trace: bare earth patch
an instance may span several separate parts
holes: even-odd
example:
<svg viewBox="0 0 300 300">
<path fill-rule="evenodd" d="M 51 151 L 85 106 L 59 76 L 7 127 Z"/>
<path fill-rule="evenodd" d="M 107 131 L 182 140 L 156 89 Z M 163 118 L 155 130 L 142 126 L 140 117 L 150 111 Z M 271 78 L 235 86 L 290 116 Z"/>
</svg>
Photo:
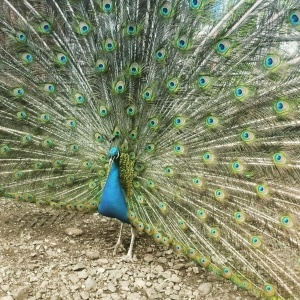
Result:
<svg viewBox="0 0 300 300">
<path fill-rule="evenodd" d="M 46 208 L 39 208 L 34 205 L 1 199 L 0 212 L 0 300 L 45 299 L 126 299 L 130 300 L 147 299 L 196 299 L 249 300 L 254 298 L 224 279 L 218 278 L 198 267 L 194 263 L 174 254 L 172 249 L 167 249 L 155 244 L 147 235 L 137 235 L 134 250 L 134 263 L 122 261 L 120 257 L 125 254 L 130 242 L 130 227 L 126 226 L 123 232 L 123 243 L 126 248 L 113 257 L 111 248 L 116 243 L 120 226 L 118 221 L 105 218 L 96 214 L 82 214 L 75 212 L 57 211 Z"/>
</svg>

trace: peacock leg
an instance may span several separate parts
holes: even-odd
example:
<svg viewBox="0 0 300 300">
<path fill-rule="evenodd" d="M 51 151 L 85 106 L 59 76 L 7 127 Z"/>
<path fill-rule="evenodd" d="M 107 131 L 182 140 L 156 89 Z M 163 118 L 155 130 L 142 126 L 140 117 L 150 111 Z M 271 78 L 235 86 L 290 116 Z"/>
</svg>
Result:
<svg viewBox="0 0 300 300">
<path fill-rule="evenodd" d="M 125 256 L 120 257 L 120 260 L 123 261 L 129 262 L 133 262 L 133 254 L 132 256 L 134 242 L 135 240 L 135 233 L 133 227 L 131 227 L 131 240 L 128 252 Z"/>
<path fill-rule="evenodd" d="M 128 259 L 132 261 L 133 259 L 133 254 L 132 256 L 134 242 L 135 240 L 135 233 L 133 227 L 131 227 L 131 239 L 130 246 L 128 252 L 126 256 Z"/>
<path fill-rule="evenodd" d="M 122 235 L 123 223 L 121 223 L 121 225 L 118 239 L 117 243 L 112 247 L 108 249 L 114 249 L 113 254 L 114 257 L 117 253 L 118 248 L 121 246 L 123 249 L 124 247 L 122 243 Z"/>
</svg>

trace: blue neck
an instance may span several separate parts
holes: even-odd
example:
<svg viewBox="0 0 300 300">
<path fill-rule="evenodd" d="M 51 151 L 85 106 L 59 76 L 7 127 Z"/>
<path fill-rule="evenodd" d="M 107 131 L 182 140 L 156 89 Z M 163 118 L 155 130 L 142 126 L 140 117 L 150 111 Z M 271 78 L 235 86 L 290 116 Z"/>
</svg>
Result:
<svg viewBox="0 0 300 300">
<path fill-rule="evenodd" d="M 116 218 L 125 223 L 129 223 L 128 214 L 128 210 L 124 192 L 121 186 L 120 177 L 120 170 L 118 162 L 113 161 L 107 180 L 105 184 L 100 202 L 98 206 L 98 212 L 103 215 L 109 217 Z"/>
</svg>

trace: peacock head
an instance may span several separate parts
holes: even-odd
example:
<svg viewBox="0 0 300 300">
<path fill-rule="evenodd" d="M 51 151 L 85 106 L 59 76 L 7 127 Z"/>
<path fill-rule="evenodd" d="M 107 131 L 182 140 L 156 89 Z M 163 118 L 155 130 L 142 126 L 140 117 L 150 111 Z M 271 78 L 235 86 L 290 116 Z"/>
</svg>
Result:
<svg viewBox="0 0 300 300">
<path fill-rule="evenodd" d="M 108 153 L 109 157 L 111 161 L 117 160 L 120 156 L 120 152 L 118 147 L 115 146 L 111 148 L 110 149 Z"/>
</svg>

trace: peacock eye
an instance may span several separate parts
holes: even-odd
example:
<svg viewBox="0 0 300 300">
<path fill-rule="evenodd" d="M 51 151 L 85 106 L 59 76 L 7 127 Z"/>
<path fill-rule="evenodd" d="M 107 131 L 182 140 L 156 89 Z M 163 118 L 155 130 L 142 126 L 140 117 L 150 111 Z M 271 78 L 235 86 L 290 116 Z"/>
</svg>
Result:
<svg viewBox="0 0 300 300">
<path fill-rule="evenodd" d="M 149 143 L 147 145 L 146 143 L 145 149 L 147 153 L 151 153 L 154 152 L 155 148 L 155 144 Z"/>
<path fill-rule="evenodd" d="M 289 110 L 289 106 L 288 102 L 280 100 L 281 101 L 277 101 L 274 105 L 274 108 L 275 112 L 279 115 L 283 115 L 287 113 Z"/>
<path fill-rule="evenodd" d="M 201 178 L 197 177 L 196 177 L 192 179 L 193 185 L 195 188 L 201 189 L 203 186 L 203 180 Z"/>
<path fill-rule="evenodd" d="M 31 63 L 33 60 L 33 55 L 31 53 L 25 52 L 26 53 L 22 53 L 21 57 L 23 62 L 27 64 Z"/>
<path fill-rule="evenodd" d="M 56 168 L 61 168 L 63 165 L 63 161 L 59 159 L 55 160 L 53 163 L 53 167 Z"/>
<path fill-rule="evenodd" d="M 125 89 L 125 85 L 124 81 L 118 81 L 115 85 L 115 92 L 118 93 L 124 93 Z"/>
<path fill-rule="evenodd" d="M 174 171 L 172 167 L 168 166 L 164 168 L 164 174 L 168 177 L 170 177 L 174 175 Z"/>
<path fill-rule="evenodd" d="M 212 163 L 215 159 L 215 157 L 213 153 L 209 151 L 208 151 L 204 153 L 202 157 L 205 163 Z"/>
<path fill-rule="evenodd" d="M 179 82 L 178 79 L 174 78 L 170 79 L 167 83 L 167 87 L 170 92 L 175 92 L 177 91 L 179 86 Z"/>
<path fill-rule="evenodd" d="M 99 142 L 103 142 L 104 139 L 103 138 L 102 134 L 98 133 L 95 133 L 94 136 L 96 141 Z"/>
<path fill-rule="evenodd" d="M 132 35 L 132 36 L 137 34 L 138 30 L 137 31 L 137 26 L 133 24 L 129 24 L 127 27 L 127 30 L 126 31 L 128 35 Z"/>
<path fill-rule="evenodd" d="M 50 147 L 54 145 L 54 142 L 50 139 L 45 139 L 44 141 L 43 139 L 42 145 L 46 147 Z"/>
<path fill-rule="evenodd" d="M 158 118 L 151 118 L 148 123 L 150 129 L 157 129 L 158 127 L 159 122 Z"/>
<path fill-rule="evenodd" d="M 209 76 L 199 76 L 197 80 L 198 85 L 200 88 L 204 88 L 208 86 L 209 85 L 211 80 Z"/>
<path fill-rule="evenodd" d="M 41 114 L 40 116 L 40 120 L 45 123 L 49 122 L 51 118 L 49 114 L 45 113 L 46 114 Z"/>
<path fill-rule="evenodd" d="M 89 33 L 91 29 L 90 25 L 85 22 L 84 23 L 83 21 L 79 23 L 79 32 L 80 34 L 85 35 Z"/>
<path fill-rule="evenodd" d="M 148 187 L 153 188 L 155 187 L 155 185 L 153 181 L 152 180 L 148 180 L 147 183 Z"/>
<path fill-rule="evenodd" d="M 232 161 L 231 167 L 233 172 L 237 174 L 238 173 L 240 173 L 244 171 L 244 168 L 243 164 L 239 161 L 234 161 L 233 163 Z"/>
<path fill-rule="evenodd" d="M 36 170 L 37 169 L 41 169 L 43 166 L 44 165 L 40 162 L 37 162 L 35 165 Z"/>
<path fill-rule="evenodd" d="M 170 2 L 168 1 L 167 1 L 163 3 L 160 8 L 160 12 L 161 16 L 166 17 L 170 17 L 172 12 L 172 7 Z"/>
<path fill-rule="evenodd" d="M 184 117 L 180 116 L 176 116 L 173 120 L 173 123 L 172 123 L 174 127 L 174 128 L 181 129 L 185 126 L 186 123 L 186 119 Z"/>
<path fill-rule="evenodd" d="M 300 25 L 300 10 L 293 10 L 295 11 L 291 11 L 289 15 L 289 21 L 291 24 L 291 25 L 296 27 Z"/>
<path fill-rule="evenodd" d="M 217 117 L 213 116 L 209 116 L 207 117 L 205 122 L 207 126 L 211 128 L 216 127 L 219 123 L 219 121 Z"/>
<path fill-rule="evenodd" d="M 273 156 L 273 160 L 276 165 L 280 166 L 284 165 L 287 161 L 287 159 L 285 155 L 281 152 L 277 152 L 279 153 L 275 153 Z"/>
<path fill-rule="evenodd" d="M 131 105 L 127 107 L 126 111 L 129 116 L 134 116 L 137 112 L 136 106 L 135 105 Z"/>
<path fill-rule="evenodd" d="M 68 61 L 68 57 L 63 53 L 57 53 L 56 55 L 57 61 L 59 65 L 65 65 Z"/>
<path fill-rule="evenodd" d="M 111 12 L 113 9 L 113 2 L 110 0 L 103 0 L 102 7 L 103 11 L 107 13 Z"/>
<path fill-rule="evenodd" d="M 153 102 L 154 98 L 154 94 L 152 88 L 149 88 L 145 89 L 142 95 L 143 99 L 147 102 L 149 103 Z"/>
<path fill-rule="evenodd" d="M 262 241 L 260 237 L 256 236 L 252 236 L 254 237 L 251 237 L 250 242 L 253 247 L 258 248 L 262 245 Z"/>
<path fill-rule="evenodd" d="M 189 3 L 191 9 L 195 10 L 199 9 L 202 3 L 202 0 L 190 0 Z"/>
<path fill-rule="evenodd" d="M 45 21 L 44 21 L 40 23 L 40 29 L 41 33 L 46 34 L 50 33 L 51 29 L 51 24 L 49 22 Z"/>
<path fill-rule="evenodd" d="M 74 152 L 78 152 L 79 150 L 79 146 L 76 144 L 74 144 L 70 146 L 70 150 Z"/>
<path fill-rule="evenodd" d="M 164 48 L 162 48 L 158 50 L 155 52 L 155 59 L 159 62 L 164 61 L 166 57 L 166 52 Z"/>
<path fill-rule="evenodd" d="M 211 236 L 214 238 L 218 238 L 220 234 L 219 230 L 216 228 L 211 228 L 210 231 Z"/>
<path fill-rule="evenodd" d="M 282 224 L 285 228 L 290 229 L 294 226 L 294 224 L 293 219 L 289 216 L 281 216 L 280 218 L 281 226 Z"/>
<path fill-rule="evenodd" d="M 112 39 L 108 38 L 105 42 L 104 46 L 105 50 L 109 52 L 114 50 L 116 48 L 116 44 L 115 43 Z"/>
<path fill-rule="evenodd" d="M 73 98 L 75 104 L 80 105 L 84 103 L 85 101 L 85 97 L 80 93 L 75 93 L 73 97 Z"/>
<path fill-rule="evenodd" d="M 32 141 L 32 137 L 30 135 L 26 135 L 22 137 L 22 141 L 25 143 L 30 143 Z"/>
<path fill-rule="evenodd" d="M 279 56 L 275 55 L 267 55 L 264 60 L 264 67 L 267 69 L 271 70 L 275 68 L 279 65 L 280 61 L 280 60 Z"/>
<path fill-rule="evenodd" d="M 86 162 L 83 162 L 83 166 L 88 169 L 90 169 L 92 166 L 92 162 L 88 161 L 84 161 Z"/>
<path fill-rule="evenodd" d="M 108 111 L 106 107 L 104 106 L 100 106 L 99 113 L 100 116 L 102 117 L 106 117 L 108 115 Z"/>
<path fill-rule="evenodd" d="M 239 86 L 235 88 L 234 93 L 235 97 L 240 101 L 244 101 L 246 96 L 249 94 L 249 89 L 247 87 L 241 86 Z"/>
<path fill-rule="evenodd" d="M 177 40 L 177 47 L 182 50 L 185 50 L 188 46 L 188 38 L 185 36 L 180 36 Z"/>
<path fill-rule="evenodd" d="M 133 141 L 135 141 L 137 138 L 137 131 L 136 130 L 132 130 L 129 134 L 129 138 Z"/>
<path fill-rule="evenodd" d="M 271 285 L 270 284 L 266 284 L 264 288 L 265 289 L 265 293 L 267 297 L 271 297 L 274 296 L 275 292 L 275 288 Z"/>
<path fill-rule="evenodd" d="M 23 120 L 27 118 L 27 113 L 24 111 L 19 111 L 21 112 L 17 112 L 17 117 L 19 120 Z"/>
<path fill-rule="evenodd" d="M 236 222 L 240 224 L 245 221 L 245 214 L 242 212 L 235 212 L 234 215 Z"/>
<path fill-rule="evenodd" d="M 256 192 L 259 197 L 263 198 L 267 197 L 269 193 L 269 189 L 267 185 L 265 184 L 258 184 L 256 187 Z"/>
<path fill-rule="evenodd" d="M 203 210 L 198 210 L 197 213 L 198 216 L 201 217 L 205 214 Z"/>
<path fill-rule="evenodd" d="M 16 34 L 16 38 L 18 42 L 23 43 L 27 41 L 27 37 L 25 33 L 21 32 L 17 32 Z"/>
<path fill-rule="evenodd" d="M 221 189 L 217 189 L 214 191 L 214 195 L 215 199 L 222 202 L 225 198 L 225 192 Z"/>
<path fill-rule="evenodd" d="M 240 135 L 243 141 L 247 143 L 248 143 L 252 142 L 255 138 L 254 132 L 253 134 L 252 132 L 248 130 L 244 130 L 241 134 L 242 135 Z"/>
<path fill-rule="evenodd" d="M 20 97 L 24 95 L 24 92 L 23 88 L 19 87 L 17 89 L 16 87 L 13 91 L 13 94 L 18 97 Z"/>
<path fill-rule="evenodd" d="M 70 129 L 75 129 L 77 127 L 77 123 L 76 120 L 72 119 L 66 121 L 66 126 Z"/>
<path fill-rule="evenodd" d="M 217 51 L 220 55 L 223 55 L 227 53 L 230 48 L 230 42 L 227 40 L 223 40 L 218 42 L 216 47 Z"/>
<path fill-rule="evenodd" d="M 185 150 L 184 146 L 178 143 L 177 143 L 173 145 L 173 152 L 175 155 L 179 155 L 184 154 Z"/>
<path fill-rule="evenodd" d="M 44 85 L 44 91 L 50 94 L 54 92 L 55 90 L 55 86 L 52 84 L 48 83 Z"/>
<path fill-rule="evenodd" d="M 129 68 L 129 75 L 137 75 L 141 72 L 141 68 L 140 67 L 137 63 L 133 63 Z"/>
</svg>

